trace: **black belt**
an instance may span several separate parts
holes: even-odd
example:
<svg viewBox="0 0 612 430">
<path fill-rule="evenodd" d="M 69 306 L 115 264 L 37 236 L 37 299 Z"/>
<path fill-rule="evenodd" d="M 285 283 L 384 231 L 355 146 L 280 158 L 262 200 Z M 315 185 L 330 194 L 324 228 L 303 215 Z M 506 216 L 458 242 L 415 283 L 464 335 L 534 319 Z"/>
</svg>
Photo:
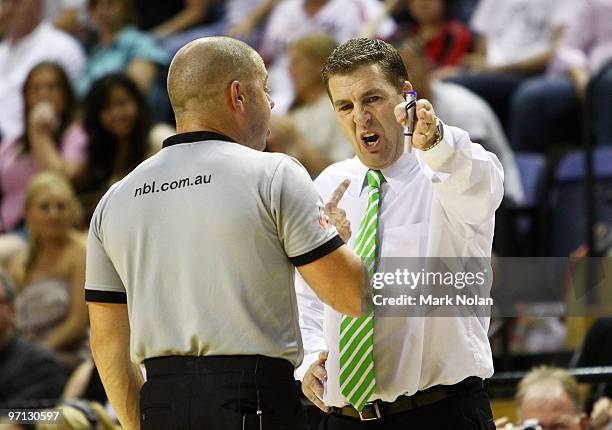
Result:
<svg viewBox="0 0 612 430">
<path fill-rule="evenodd" d="M 288 360 L 258 355 L 229 355 L 227 356 L 169 356 L 146 359 L 144 363 L 148 376 L 178 375 L 185 374 L 213 374 L 223 372 L 249 372 L 264 376 L 280 376 L 284 377 L 293 375 L 294 367 Z"/>
<path fill-rule="evenodd" d="M 339 415 L 358 419 L 362 421 L 368 421 L 380 419 L 388 416 L 412 410 L 433 404 L 445 399 L 459 395 L 463 395 L 481 391 L 486 389 L 485 382 L 483 379 L 476 377 L 469 377 L 464 380 L 454 385 L 437 385 L 416 393 L 411 396 L 400 396 L 393 402 L 386 402 L 379 400 L 368 402 L 360 412 L 350 405 L 340 408 L 332 407 L 332 413 Z"/>
</svg>

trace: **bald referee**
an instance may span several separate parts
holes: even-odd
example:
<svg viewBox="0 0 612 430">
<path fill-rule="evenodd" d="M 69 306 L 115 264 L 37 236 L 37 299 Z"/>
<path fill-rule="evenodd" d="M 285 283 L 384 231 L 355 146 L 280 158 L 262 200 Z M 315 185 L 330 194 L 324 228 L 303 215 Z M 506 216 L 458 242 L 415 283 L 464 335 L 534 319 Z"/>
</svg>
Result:
<svg viewBox="0 0 612 430">
<path fill-rule="evenodd" d="M 344 314 L 360 315 L 365 281 L 360 260 L 344 245 L 323 214 L 323 204 L 303 167 L 288 155 L 263 153 L 272 105 L 266 88 L 267 74 L 262 59 L 248 45 L 230 38 L 203 38 L 186 45 L 176 55 L 169 70 L 168 87 L 179 133 L 165 140 L 162 150 L 112 187 L 101 200 L 93 216 L 88 237 L 86 291 L 91 324 L 91 348 L 107 393 L 124 429 L 304 429 L 304 418 L 293 379 L 293 370 L 303 359 L 294 285 L 294 266 L 325 302 Z M 144 364 L 148 378 L 144 386 L 138 364 Z"/>
</svg>

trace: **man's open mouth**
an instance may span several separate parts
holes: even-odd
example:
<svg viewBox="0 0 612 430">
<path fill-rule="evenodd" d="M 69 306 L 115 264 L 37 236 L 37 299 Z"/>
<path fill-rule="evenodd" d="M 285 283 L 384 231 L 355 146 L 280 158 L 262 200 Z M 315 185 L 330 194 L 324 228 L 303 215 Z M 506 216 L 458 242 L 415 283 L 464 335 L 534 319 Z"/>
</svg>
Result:
<svg viewBox="0 0 612 430">
<path fill-rule="evenodd" d="M 361 139 L 365 146 L 369 147 L 373 147 L 378 141 L 380 136 L 378 134 L 374 133 L 366 133 L 361 136 Z"/>
</svg>

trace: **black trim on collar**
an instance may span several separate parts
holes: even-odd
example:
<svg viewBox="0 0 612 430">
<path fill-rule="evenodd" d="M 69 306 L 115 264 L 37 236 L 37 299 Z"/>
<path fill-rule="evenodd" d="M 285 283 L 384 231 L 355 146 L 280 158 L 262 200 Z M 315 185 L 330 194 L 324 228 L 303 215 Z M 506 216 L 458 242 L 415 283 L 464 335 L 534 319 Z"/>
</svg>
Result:
<svg viewBox="0 0 612 430">
<path fill-rule="evenodd" d="M 218 140 L 230 142 L 234 142 L 234 140 L 222 134 L 210 131 L 196 131 L 192 132 L 181 133 L 171 136 L 164 140 L 162 148 L 165 148 L 173 145 L 185 143 L 190 143 L 209 140 Z"/>
</svg>

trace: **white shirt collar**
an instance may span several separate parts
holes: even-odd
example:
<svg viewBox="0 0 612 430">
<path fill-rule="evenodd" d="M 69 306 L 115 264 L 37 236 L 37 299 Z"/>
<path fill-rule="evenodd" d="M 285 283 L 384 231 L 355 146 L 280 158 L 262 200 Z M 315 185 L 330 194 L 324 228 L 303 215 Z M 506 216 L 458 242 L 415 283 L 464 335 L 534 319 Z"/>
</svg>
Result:
<svg viewBox="0 0 612 430">
<path fill-rule="evenodd" d="M 391 165 L 381 170 L 386 182 L 394 193 L 399 193 L 401 189 L 405 187 L 406 183 L 410 181 L 414 173 L 417 172 L 418 161 L 414 152 L 408 154 L 404 154 L 395 162 Z M 356 156 L 354 159 L 357 164 L 355 171 L 356 178 L 352 181 L 347 190 L 348 194 L 356 197 L 360 197 L 362 192 L 368 185 L 366 176 L 369 168 L 362 163 Z"/>
</svg>

